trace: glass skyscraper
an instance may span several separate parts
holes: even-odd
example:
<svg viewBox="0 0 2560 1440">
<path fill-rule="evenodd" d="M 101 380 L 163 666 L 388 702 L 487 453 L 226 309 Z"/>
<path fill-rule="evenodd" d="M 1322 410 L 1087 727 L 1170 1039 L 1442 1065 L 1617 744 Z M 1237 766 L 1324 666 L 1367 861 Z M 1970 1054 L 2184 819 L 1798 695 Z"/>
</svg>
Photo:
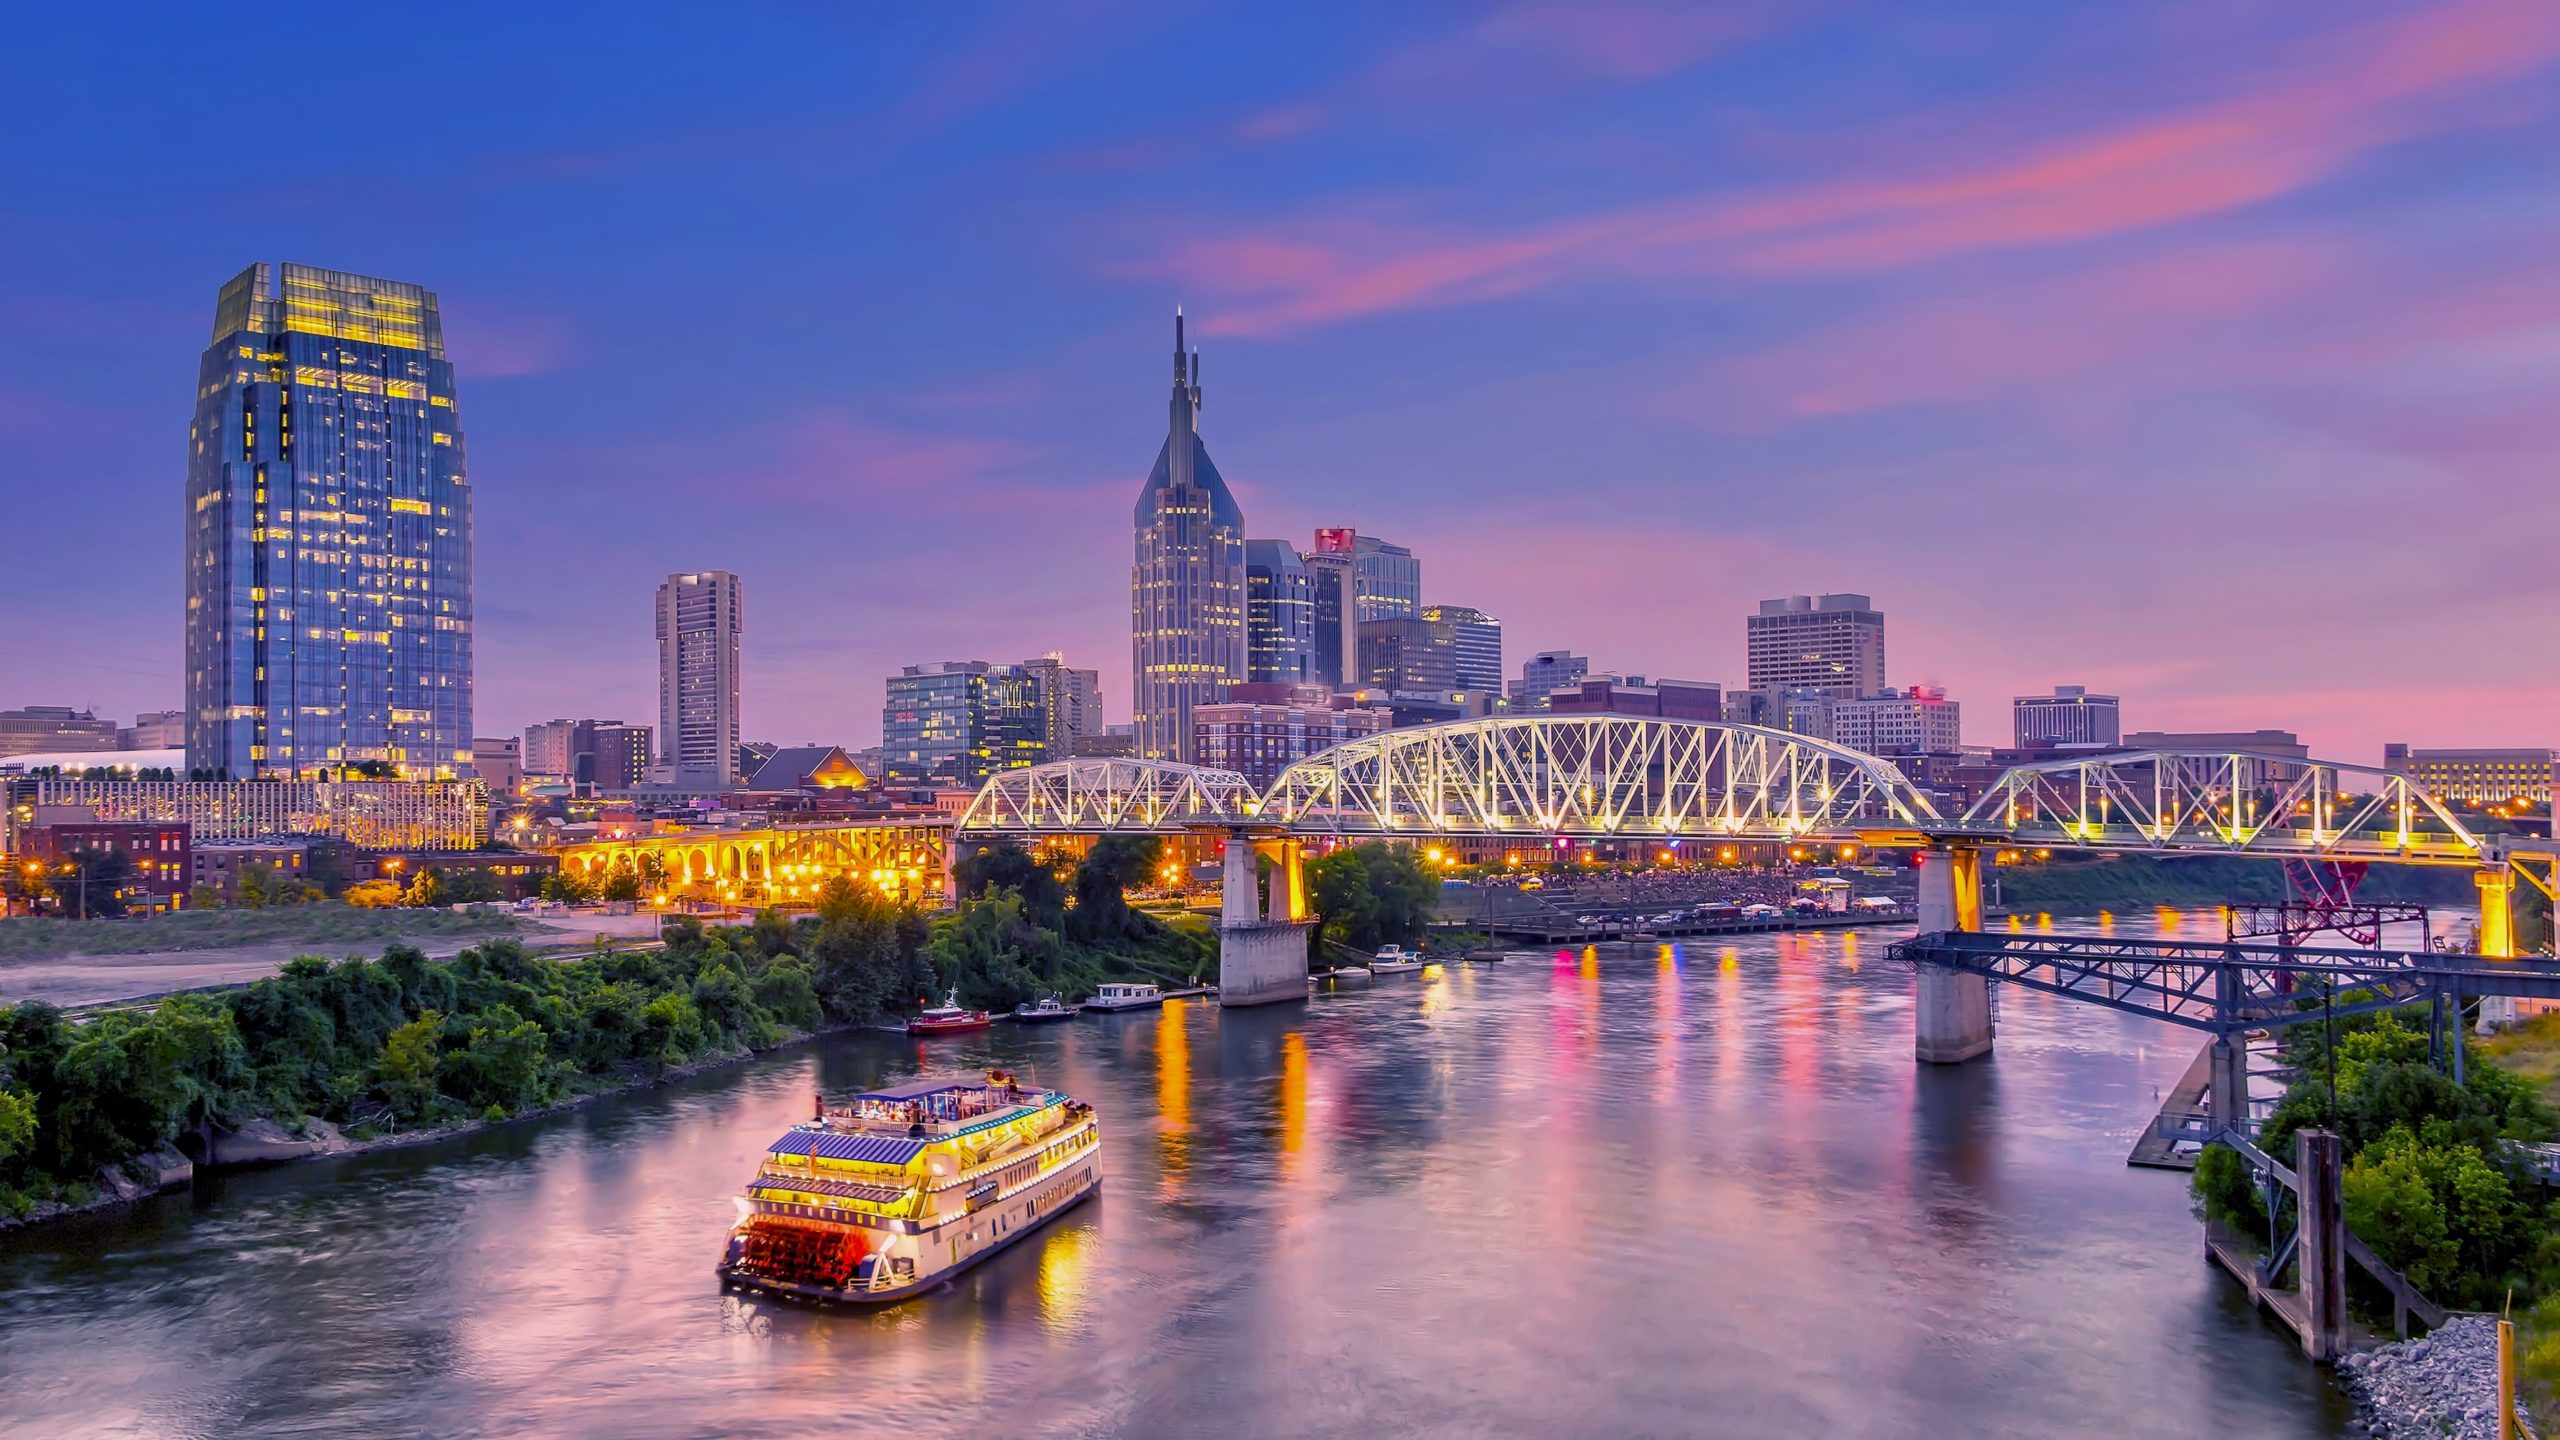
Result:
<svg viewBox="0 0 2560 1440">
<path fill-rule="evenodd" d="M 887 680 L 883 722 L 886 779 L 893 783 L 976 787 L 997 771 L 1039 764 L 1048 755 L 1047 685 L 1034 666 L 992 665 L 983 661 L 948 661 L 907 667 Z"/>
<path fill-rule="evenodd" d="M 1184 350 L 1182 320 L 1178 312 L 1168 436 L 1134 508 L 1135 558 L 1132 575 L 1133 707 L 1135 750 L 1140 758 L 1188 761 L 1194 754 L 1193 708 L 1223 699 L 1228 686 L 1247 678 L 1245 543 L 1241 510 L 1209 456 L 1197 430 L 1201 398 L 1197 354 Z"/>
<path fill-rule="evenodd" d="M 1315 611 L 1313 580 L 1295 547 L 1282 540 L 1249 540 L 1246 546 L 1248 626 L 1248 680 L 1257 683 L 1303 684 L 1314 677 Z"/>
<path fill-rule="evenodd" d="M 197 391 L 185 496 L 187 745 L 190 768 L 236 778 L 331 778 L 371 761 L 409 778 L 454 778 L 472 763 L 472 513 L 452 367 L 445 357 L 435 294 L 414 285 L 298 265 L 260 262 L 223 285 Z"/>
</svg>

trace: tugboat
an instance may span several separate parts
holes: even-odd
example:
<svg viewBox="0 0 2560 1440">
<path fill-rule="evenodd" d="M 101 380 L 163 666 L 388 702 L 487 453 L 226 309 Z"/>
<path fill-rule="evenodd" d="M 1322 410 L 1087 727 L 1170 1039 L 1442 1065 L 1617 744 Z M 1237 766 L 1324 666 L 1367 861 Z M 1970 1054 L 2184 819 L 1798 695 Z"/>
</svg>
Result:
<svg viewBox="0 0 2560 1440">
<path fill-rule="evenodd" d="M 1009 1017 L 1017 1023 L 1032 1024 L 1053 1023 L 1073 1019 L 1079 1012 L 1079 1007 L 1062 1004 L 1059 996 L 1053 994 L 1031 1002 L 1024 1002 L 1016 1006 Z"/>
<path fill-rule="evenodd" d="M 1425 962 L 1420 953 L 1404 951 L 1400 945 L 1389 944 L 1378 949 L 1367 968 L 1372 975 L 1382 975 L 1417 972 L 1424 968 Z"/>
<path fill-rule="evenodd" d="M 933 1287 L 1005 1249 L 1096 1192 L 1101 1182 L 1098 1121 L 1092 1106 L 1056 1091 L 1023 1088 L 1008 1071 L 991 1071 L 984 1082 L 927 1079 L 858 1095 L 843 1109 L 829 1109 L 821 1096 L 814 1120 L 795 1126 L 770 1146 L 737 1202 L 739 1215 L 716 1270 L 724 1284 L 787 1299 L 858 1304 L 888 1304 Z"/>
<path fill-rule="evenodd" d="M 959 1007 L 955 989 L 949 991 L 943 1004 L 925 1009 L 908 1023 L 907 1034 L 919 1036 L 957 1033 L 984 1029 L 992 1026 L 993 1018 L 989 1012 L 981 1010 L 967 1010 Z"/>
</svg>

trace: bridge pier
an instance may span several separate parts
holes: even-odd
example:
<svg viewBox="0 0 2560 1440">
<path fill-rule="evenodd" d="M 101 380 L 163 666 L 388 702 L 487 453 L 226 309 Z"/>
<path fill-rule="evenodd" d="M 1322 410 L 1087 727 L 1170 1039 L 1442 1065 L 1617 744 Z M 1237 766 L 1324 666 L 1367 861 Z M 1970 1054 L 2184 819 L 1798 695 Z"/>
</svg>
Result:
<svg viewBox="0 0 2560 1440">
<path fill-rule="evenodd" d="M 1227 832 L 1222 878 L 1218 999 L 1224 1006 L 1246 1006 L 1307 998 L 1308 920 L 1300 841 L 1286 836 L 1259 843 L 1241 827 Z M 1267 906 L 1258 860 L 1267 849 L 1275 860 Z"/>
<path fill-rule="evenodd" d="M 2478 954 L 2493 958 L 2515 958 L 2517 951 L 2514 917 L 2513 873 L 2506 865 L 2500 864 L 2475 870 L 2474 881 L 2480 904 Z M 2486 996 L 2480 1000 L 2478 1026 L 2482 1032 L 2516 1023 L 2526 1011 L 2523 1003 L 2511 996 Z"/>
<path fill-rule="evenodd" d="M 1994 1028 L 1990 1009 L 1989 980 L 1984 976 L 1923 963 L 1916 967 L 1915 1058 L 1922 1063 L 1960 1063 L 1991 1051 Z M 1981 929 L 1980 850 L 1967 844 L 1935 845 L 1926 852 L 1919 883 L 1918 926 L 1920 933 L 1977 932 Z"/>
</svg>

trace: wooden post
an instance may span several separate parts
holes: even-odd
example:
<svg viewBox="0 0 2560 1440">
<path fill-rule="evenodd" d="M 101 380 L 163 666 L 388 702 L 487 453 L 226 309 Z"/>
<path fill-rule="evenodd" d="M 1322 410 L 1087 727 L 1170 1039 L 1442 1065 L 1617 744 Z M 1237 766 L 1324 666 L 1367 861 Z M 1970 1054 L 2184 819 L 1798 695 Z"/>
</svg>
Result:
<svg viewBox="0 0 2560 1440">
<path fill-rule="evenodd" d="M 2342 1146 L 2338 1135 L 2321 1129 L 2297 1132 L 2296 1174 L 2298 1182 L 2299 1236 L 2298 1259 L 2305 1318 L 2304 1347 L 2310 1358 L 2325 1360 L 2337 1356 L 2345 1309 L 2345 1243 L 2340 1188 Z"/>
<path fill-rule="evenodd" d="M 2514 1325 L 2510 1319 L 2502 1318 L 2498 1321 L 2497 1342 L 2498 1378 L 2498 1435 L 2501 1440 L 2516 1440 L 2515 1397 Z"/>
</svg>

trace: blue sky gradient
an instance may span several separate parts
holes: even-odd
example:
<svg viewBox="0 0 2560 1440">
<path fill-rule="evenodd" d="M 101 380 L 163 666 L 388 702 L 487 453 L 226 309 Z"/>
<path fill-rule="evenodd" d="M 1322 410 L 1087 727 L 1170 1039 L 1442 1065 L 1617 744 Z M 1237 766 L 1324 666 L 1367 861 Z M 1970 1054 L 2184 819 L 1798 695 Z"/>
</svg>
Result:
<svg viewBox="0 0 2560 1440">
<path fill-rule="evenodd" d="M 166 9 L 20 12 L 0 22 L 10 224 L 0 227 L 0 610 L 0 701 L 139 710 L 180 704 L 179 516 L 190 392 L 217 285 L 252 260 L 289 260 L 413 280 L 441 294 L 478 503 L 478 730 L 496 735 L 557 714 L 652 715 L 651 589 L 667 570 L 726 567 L 747 577 L 747 732 L 777 741 L 877 739 L 882 676 L 911 661 L 1063 653 L 1102 670 L 1113 719 L 1127 713 L 1128 506 L 1162 437 L 1172 306 L 1186 305 L 1205 353 L 1205 433 L 1257 536 L 1352 524 L 1418 550 L 1429 597 L 1502 615 L 1511 656 L 1568 646 L 1613 669 L 1739 683 L 1742 615 L 1763 595 L 1859 589 L 1889 613 L 1891 680 L 1948 685 L 1977 744 L 2006 740 L 2008 696 L 2066 681 L 2124 693 L 2133 726 L 2297 729 L 2332 759 L 2372 761 L 2381 744 L 2560 742 L 2560 8 L 2544 0 L 2299 4 L 1564 4 L 1212 7 L 1099 2 L 1027 7 L 541 7 Z"/>
</svg>

